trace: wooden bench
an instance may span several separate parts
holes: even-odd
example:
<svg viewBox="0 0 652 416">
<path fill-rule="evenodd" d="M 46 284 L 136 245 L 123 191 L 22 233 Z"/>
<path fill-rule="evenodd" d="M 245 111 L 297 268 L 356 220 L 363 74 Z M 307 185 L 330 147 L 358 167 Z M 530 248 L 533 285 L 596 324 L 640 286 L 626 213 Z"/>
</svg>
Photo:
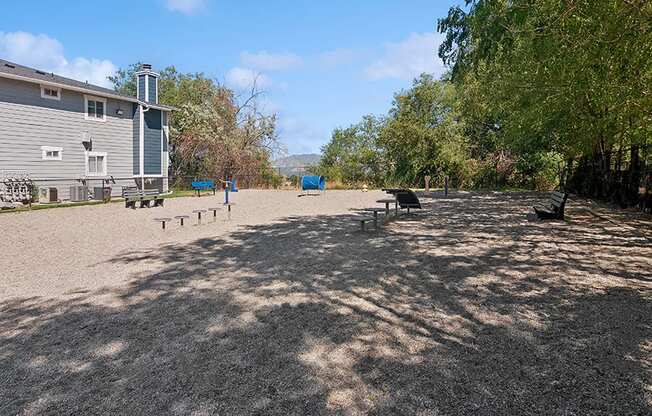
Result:
<svg viewBox="0 0 652 416">
<path fill-rule="evenodd" d="M 560 191 L 554 191 L 551 195 L 550 207 L 538 206 L 534 206 L 533 208 L 536 214 L 539 219 L 559 219 L 563 220 L 564 218 L 565 203 L 566 203 L 568 197 L 568 193 L 558 192 Z"/>
<path fill-rule="evenodd" d="M 139 202 L 141 208 L 145 207 L 149 208 L 152 202 L 154 203 L 153 207 L 163 206 L 165 196 L 155 189 L 147 189 L 143 190 L 135 188 L 123 188 L 122 195 L 125 200 L 125 207 L 136 209 L 136 203 Z"/>
<path fill-rule="evenodd" d="M 200 197 L 201 195 L 201 191 L 213 190 L 212 191 L 214 196 L 216 193 L 216 189 L 214 181 L 210 180 L 206 180 L 204 181 L 193 181 L 191 184 L 192 189 L 197 192 L 197 196 Z"/>
</svg>

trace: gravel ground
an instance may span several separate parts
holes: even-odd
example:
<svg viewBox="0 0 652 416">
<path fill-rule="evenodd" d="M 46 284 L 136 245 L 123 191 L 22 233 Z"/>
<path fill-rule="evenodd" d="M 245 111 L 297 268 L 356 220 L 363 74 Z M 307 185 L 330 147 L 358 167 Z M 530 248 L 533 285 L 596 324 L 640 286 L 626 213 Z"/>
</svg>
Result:
<svg viewBox="0 0 652 416">
<path fill-rule="evenodd" d="M 185 245 L 196 241 L 225 235 L 246 227 L 281 221 L 289 215 L 300 216 L 323 215 L 352 215 L 350 209 L 379 206 L 374 201 L 387 196 L 382 192 L 329 191 L 319 196 L 298 197 L 296 191 L 254 191 L 242 190 L 235 194 L 230 194 L 230 202 L 234 204 L 229 221 L 223 195 L 167 199 L 163 208 L 126 210 L 123 203 L 41 210 L 30 212 L 0 214 L 0 228 L 4 234 L 2 245 L 0 299 L 15 296 L 63 295 L 75 290 L 90 290 L 111 287 L 121 288 L 132 279 L 134 273 L 148 273 L 150 264 L 114 261 L 117 256 L 136 251 L 154 251 L 164 246 Z M 202 213 L 202 226 L 197 226 L 197 217 L 193 210 L 206 209 L 220 206 L 215 223 L 212 212 Z M 164 232 L 155 218 L 173 218 Z M 190 215 L 182 229 L 174 217 L 179 215 Z M 206 254 L 199 250 L 198 255 Z"/>
<path fill-rule="evenodd" d="M 330 191 L 319 197 L 296 198 L 296 192 L 242 191 L 232 197 L 236 204 L 230 222 L 222 210 L 214 223 L 210 214 L 200 227 L 193 218 L 183 229 L 173 223 L 164 232 L 152 218 L 175 216 L 222 203 L 222 196 L 172 199 L 162 208 L 127 210 L 117 204 L 0 215 L 2 234 L 0 266 L 0 414 L 125 414 L 316 415 L 321 414 L 476 415 L 652 415 L 652 221 L 647 217 L 570 200 L 567 222 L 539 222 L 526 219 L 531 206 L 548 198 L 539 194 L 461 193 L 428 199 L 424 212 L 390 221 L 380 232 L 359 232 L 350 209 L 372 206 L 383 192 Z"/>
</svg>

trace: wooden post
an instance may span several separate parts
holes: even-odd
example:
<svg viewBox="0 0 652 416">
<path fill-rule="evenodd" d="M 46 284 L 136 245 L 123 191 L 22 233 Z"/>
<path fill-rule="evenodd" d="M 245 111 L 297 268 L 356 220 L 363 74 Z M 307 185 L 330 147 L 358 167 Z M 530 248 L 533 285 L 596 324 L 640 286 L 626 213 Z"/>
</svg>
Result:
<svg viewBox="0 0 652 416">
<path fill-rule="evenodd" d="M 428 193 L 430 192 L 430 181 L 431 177 L 429 176 L 425 176 L 425 192 Z"/>
<path fill-rule="evenodd" d="M 447 176 L 445 176 L 445 184 L 444 188 L 445 196 L 448 196 L 449 182 L 449 177 Z"/>
</svg>

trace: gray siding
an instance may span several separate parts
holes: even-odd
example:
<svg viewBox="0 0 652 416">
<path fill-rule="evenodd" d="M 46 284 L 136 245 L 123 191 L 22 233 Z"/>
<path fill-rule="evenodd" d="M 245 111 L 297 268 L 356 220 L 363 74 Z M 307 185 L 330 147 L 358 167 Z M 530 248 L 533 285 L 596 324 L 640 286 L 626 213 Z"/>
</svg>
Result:
<svg viewBox="0 0 652 416">
<path fill-rule="evenodd" d="M 145 84 L 146 76 L 144 75 L 139 75 L 138 78 L 137 98 L 141 100 L 146 101 L 145 92 Z"/>
<path fill-rule="evenodd" d="M 140 175 L 140 114 L 139 105 L 134 103 L 132 112 L 133 116 L 133 126 L 132 151 L 133 175 Z"/>
<path fill-rule="evenodd" d="M 151 109 L 144 113 L 145 117 L 144 134 L 144 171 L 145 175 L 161 175 L 161 171 L 162 133 L 161 114 L 160 110 Z"/>
<path fill-rule="evenodd" d="M 59 188 L 59 197 L 68 200 L 69 187 L 76 184 L 73 180 L 85 177 L 85 150 L 82 144 L 85 132 L 92 138 L 94 151 L 107 152 L 107 174 L 119 178 L 131 178 L 133 173 L 132 141 L 133 133 L 133 103 L 119 100 L 107 99 L 106 122 L 85 120 L 84 98 L 83 94 L 62 89 L 61 101 L 50 100 L 41 98 L 38 84 L 0 78 L 0 171 L 27 171 L 33 179 L 45 178 L 62 180 L 37 183 L 41 186 L 55 186 Z M 41 146 L 63 147 L 63 160 L 59 161 L 42 160 Z M 121 192 L 121 185 L 134 185 L 134 180 L 126 179 L 113 186 L 115 196 Z M 116 116 L 117 109 L 123 110 L 123 116 Z M 99 186 L 100 181 L 94 179 L 92 185 Z"/>
<path fill-rule="evenodd" d="M 152 103 L 157 103 L 157 81 L 155 77 L 150 75 L 148 75 L 148 92 L 149 94 L 148 101 Z"/>
</svg>

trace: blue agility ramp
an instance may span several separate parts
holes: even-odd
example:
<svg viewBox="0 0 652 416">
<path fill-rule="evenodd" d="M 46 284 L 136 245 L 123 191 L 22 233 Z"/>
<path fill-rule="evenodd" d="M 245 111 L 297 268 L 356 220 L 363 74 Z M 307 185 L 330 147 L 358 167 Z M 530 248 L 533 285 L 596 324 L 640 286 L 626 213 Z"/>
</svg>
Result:
<svg viewBox="0 0 652 416">
<path fill-rule="evenodd" d="M 313 190 L 320 191 L 324 191 L 326 187 L 326 182 L 323 176 L 303 176 L 300 183 L 302 192 L 306 193 L 298 196 L 306 195 L 310 195 L 310 191 Z"/>
<path fill-rule="evenodd" d="M 323 176 L 303 176 L 301 179 L 301 187 L 302 191 L 315 190 L 323 191 L 326 185 L 325 180 Z"/>
</svg>

